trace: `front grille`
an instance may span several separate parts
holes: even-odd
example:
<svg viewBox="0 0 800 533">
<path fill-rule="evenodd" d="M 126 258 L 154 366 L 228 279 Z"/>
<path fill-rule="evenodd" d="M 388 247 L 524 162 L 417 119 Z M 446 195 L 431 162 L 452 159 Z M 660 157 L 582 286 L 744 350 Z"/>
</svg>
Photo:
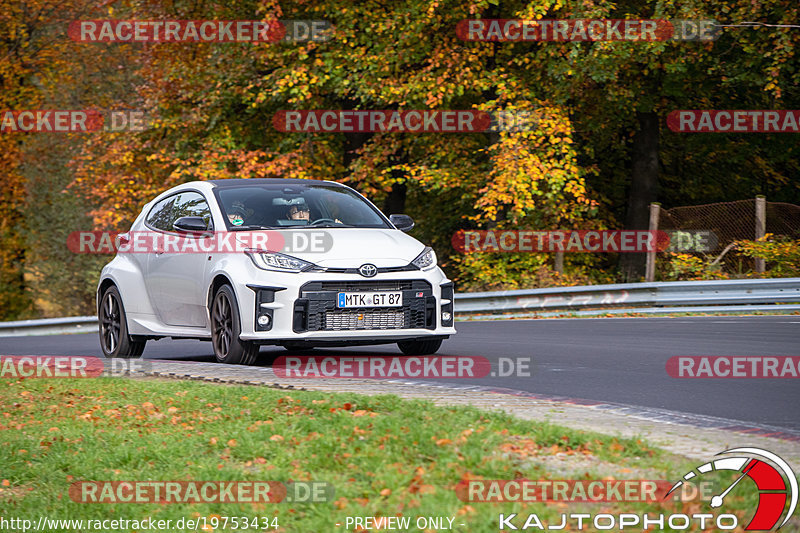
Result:
<svg viewBox="0 0 800 533">
<path fill-rule="evenodd" d="M 343 310 L 329 311 L 325 313 L 325 322 L 327 330 L 354 330 L 369 329 L 373 330 L 400 329 L 404 328 L 404 314 L 402 310 L 384 310 L 356 311 L 344 309 Z"/>
<path fill-rule="evenodd" d="M 393 291 L 415 289 L 419 291 L 430 290 L 431 287 L 429 283 L 423 280 L 418 280 L 378 281 L 380 280 L 366 281 L 323 281 L 306 283 L 301 289 L 301 297 L 304 292 L 330 291 L 341 292 Z"/>
<path fill-rule="evenodd" d="M 366 281 L 320 281 L 306 283 L 301 287 L 299 297 L 294 306 L 294 332 L 308 331 L 382 330 L 391 329 L 435 329 L 435 308 L 436 304 L 431 285 L 426 280 Z M 369 292 L 372 291 L 403 291 L 403 306 L 398 308 L 359 308 L 339 309 L 336 304 L 338 292 Z"/>
</svg>

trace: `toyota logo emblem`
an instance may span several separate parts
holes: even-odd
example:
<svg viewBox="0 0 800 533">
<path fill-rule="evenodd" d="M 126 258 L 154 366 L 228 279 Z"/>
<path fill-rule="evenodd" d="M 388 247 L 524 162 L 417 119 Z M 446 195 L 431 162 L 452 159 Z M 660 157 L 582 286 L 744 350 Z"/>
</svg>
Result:
<svg viewBox="0 0 800 533">
<path fill-rule="evenodd" d="M 363 264 L 358 270 L 360 274 L 364 277 L 373 277 L 377 274 L 378 270 L 376 266 L 372 264 Z"/>
</svg>

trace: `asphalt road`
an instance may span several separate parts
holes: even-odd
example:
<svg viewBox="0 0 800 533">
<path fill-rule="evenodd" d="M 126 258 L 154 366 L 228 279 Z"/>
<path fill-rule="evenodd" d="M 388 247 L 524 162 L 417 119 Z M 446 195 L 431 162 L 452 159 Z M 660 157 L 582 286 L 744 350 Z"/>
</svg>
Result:
<svg viewBox="0 0 800 533">
<path fill-rule="evenodd" d="M 495 369 L 498 357 L 530 357 L 532 365 L 531 377 L 489 377 L 467 382 L 472 384 L 513 389 L 541 394 L 617 403 L 724 418 L 800 431 L 800 379 L 678 379 L 670 377 L 665 370 L 666 360 L 675 355 L 800 355 L 800 316 L 786 316 L 512 320 L 457 322 L 458 334 L 443 344 L 439 355 L 483 356 L 491 360 Z M 0 338 L 0 355 L 69 355 L 102 356 L 96 334 Z M 163 340 L 148 343 L 144 358 L 213 361 L 211 344 L 207 342 Z M 395 345 L 343 349 L 320 349 L 312 353 L 324 355 L 400 354 Z M 259 365 L 270 365 L 273 358 L 287 354 L 282 348 L 262 347 Z"/>
</svg>

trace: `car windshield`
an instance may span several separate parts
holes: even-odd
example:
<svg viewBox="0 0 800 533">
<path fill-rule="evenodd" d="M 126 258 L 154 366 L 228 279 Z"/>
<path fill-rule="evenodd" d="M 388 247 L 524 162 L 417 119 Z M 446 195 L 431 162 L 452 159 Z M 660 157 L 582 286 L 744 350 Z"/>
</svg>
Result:
<svg viewBox="0 0 800 533">
<path fill-rule="evenodd" d="M 345 228 L 349 227 L 366 228 L 391 228 L 378 211 L 358 195 L 348 188 L 332 185 L 258 185 L 254 184 L 232 187 L 217 187 L 215 191 L 229 229 L 328 227 Z"/>
</svg>

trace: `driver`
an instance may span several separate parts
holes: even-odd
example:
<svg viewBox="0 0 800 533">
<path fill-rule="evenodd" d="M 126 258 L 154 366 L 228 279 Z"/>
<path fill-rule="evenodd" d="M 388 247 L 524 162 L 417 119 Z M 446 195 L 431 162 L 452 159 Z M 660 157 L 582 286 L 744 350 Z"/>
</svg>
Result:
<svg viewBox="0 0 800 533">
<path fill-rule="evenodd" d="M 299 205 L 293 205 L 289 207 L 288 212 L 288 220 L 295 220 L 310 221 L 310 213 L 309 208 L 304 204 Z"/>
<path fill-rule="evenodd" d="M 231 224 L 235 226 L 239 226 L 244 224 L 245 218 L 252 214 L 252 210 L 246 209 L 243 203 L 239 201 L 235 201 L 227 211 L 228 220 Z"/>
</svg>

